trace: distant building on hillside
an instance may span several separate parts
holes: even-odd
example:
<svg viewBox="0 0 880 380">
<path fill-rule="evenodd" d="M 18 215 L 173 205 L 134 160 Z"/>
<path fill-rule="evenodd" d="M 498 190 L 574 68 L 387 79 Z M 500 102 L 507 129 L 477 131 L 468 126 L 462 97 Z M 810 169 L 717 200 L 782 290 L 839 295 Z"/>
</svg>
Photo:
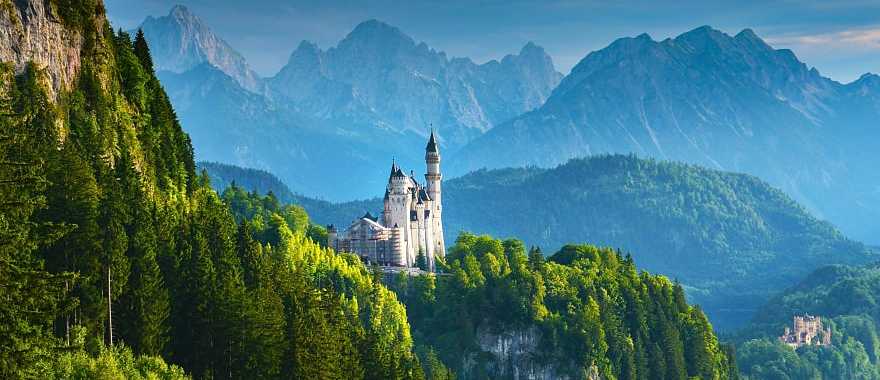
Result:
<svg viewBox="0 0 880 380">
<path fill-rule="evenodd" d="M 423 257 L 425 269 L 433 272 L 435 267 L 435 258 L 445 256 L 442 219 L 440 156 L 438 145 L 433 130 L 426 147 L 426 161 L 427 169 L 425 185 L 420 184 L 413 174 L 407 175 L 393 161 L 384 198 L 384 208 L 381 217 L 375 217 L 368 212 L 351 224 L 347 230 L 340 234 L 333 225 L 328 225 L 328 245 L 338 251 L 355 253 L 367 262 L 385 266 L 408 267 L 416 267 L 420 256 Z"/>
<path fill-rule="evenodd" d="M 806 345 L 829 346 L 831 343 L 831 328 L 824 329 L 820 317 L 808 315 L 803 316 L 794 316 L 793 329 L 786 327 L 783 335 L 779 337 L 780 341 L 794 348 L 797 348 Z"/>
</svg>

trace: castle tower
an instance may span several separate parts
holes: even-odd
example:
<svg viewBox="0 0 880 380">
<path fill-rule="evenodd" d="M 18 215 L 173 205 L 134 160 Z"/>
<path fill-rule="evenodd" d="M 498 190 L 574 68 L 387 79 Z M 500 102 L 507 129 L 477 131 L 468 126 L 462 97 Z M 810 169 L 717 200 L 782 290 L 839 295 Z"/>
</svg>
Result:
<svg viewBox="0 0 880 380">
<path fill-rule="evenodd" d="M 433 256 L 445 257 L 445 246 L 443 238 L 442 215 L 442 206 L 441 189 L 442 175 L 440 169 L 440 164 L 441 158 L 437 141 L 433 129 L 426 147 L 426 153 L 425 157 L 427 168 L 425 176 L 426 180 L 427 194 L 431 201 L 429 216 L 430 230 L 432 235 L 430 240 L 434 246 L 425 251 L 431 252 L 431 257 L 429 257 L 429 261 L 432 265 L 434 260 Z M 431 270 L 434 270 L 433 265 Z"/>
</svg>

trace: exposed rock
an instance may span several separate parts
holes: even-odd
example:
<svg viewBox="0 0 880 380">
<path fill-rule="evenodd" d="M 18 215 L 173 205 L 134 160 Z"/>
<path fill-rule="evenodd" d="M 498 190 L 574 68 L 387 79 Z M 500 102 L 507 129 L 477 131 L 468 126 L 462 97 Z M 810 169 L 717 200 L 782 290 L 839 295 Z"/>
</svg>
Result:
<svg viewBox="0 0 880 380">
<path fill-rule="evenodd" d="M 149 16 L 140 26 L 150 46 L 156 69 L 178 73 L 183 73 L 203 63 L 208 63 L 222 71 L 234 79 L 244 88 L 253 92 L 262 92 L 264 88 L 261 78 L 251 69 L 244 58 L 225 41 L 219 37 L 199 18 L 182 5 L 175 5 L 167 16 L 156 18 Z"/>
<path fill-rule="evenodd" d="M 789 193 L 818 216 L 830 220 L 851 236 L 873 243 L 880 243 L 880 230 L 872 221 L 880 217 L 880 174 L 871 166 L 877 159 L 876 148 L 868 142 L 880 138 L 876 121 L 880 116 L 880 91 L 873 76 L 845 85 L 826 78 L 797 59 L 790 50 L 772 48 L 747 28 L 733 37 L 710 27 L 701 27 L 675 37 L 657 42 L 645 34 L 630 38 L 622 38 L 582 59 L 540 108 L 495 127 L 460 150 L 461 154 L 450 158 L 449 171 L 453 176 L 483 167 L 494 168 L 534 165 L 551 167 L 572 158 L 605 153 L 634 153 L 641 156 L 692 163 L 708 167 L 754 174 Z"/>
<path fill-rule="evenodd" d="M 480 361 L 487 361 L 487 371 L 495 378 L 508 378 L 516 380 L 566 380 L 572 378 L 567 374 L 559 373 L 555 367 L 549 364 L 541 363 L 536 359 L 540 356 L 537 348 L 541 338 L 540 333 L 535 326 L 525 330 L 515 330 L 499 332 L 491 332 L 484 328 L 478 329 L 477 338 L 480 349 L 489 354 L 488 361 L 484 354 L 473 353 L 464 358 L 464 367 L 466 372 L 473 371 Z M 592 367 L 587 375 L 587 380 L 600 380 L 597 368 Z M 469 378 L 468 373 L 463 373 L 462 378 Z"/>
<path fill-rule="evenodd" d="M 45 71 L 51 83 L 51 95 L 53 99 L 59 91 L 70 88 L 77 76 L 80 68 L 80 53 L 82 45 L 81 33 L 64 27 L 56 13 L 51 8 L 49 1 L 33 0 L 22 0 L 13 2 L 9 0 L 0 0 L 0 62 L 12 62 L 16 73 L 23 71 L 28 63 L 32 62 Z"/>
<path fill-rule="evenodd" d="M 324 51 L 312 43 L 304 41 L 291 56 L 287 65 L 274 77 L 269 80 L 273 89 L 294 103 L 303 112 L 319 117 L 339 120 L 342 125 L 347 121 L 389 128 L 398 131 L 411 131 L 425 137 L 432 126 L 437 129 L 445 145 L 454 149 L 495 125 L 541 105 L 561 78 L 543 49 L 530 42 L 516 55 L 509 55 L 500 60 L 478 65 L 466 58 L 449 59 L 446 55 L 412 39 L 397 28 L 375 20 L 370 20 L 360 24 L 336 46 Z"/>
<path fill-rule="evenodd" d="M 445 152 L 450 152 L 495 125 L 541 105 L 561 78 L 547 53 L 531 42 L 518 53 L 480 65 L 466 58 L 452 58 L 412 39 L 396 28 L 372 19 L 357 26 L 345 39 L 326 51 L 309 42 L 303 42 L 291 55 L 287 65 L 263 87 L 248 87 L 250 72 L 243 58 L 184 7 L 175 7 L 167 17 L 149 18 L 141 25 L 150 45 L 157 71 L 187 131 L 192 136 L 197 158 L 267 169 L 277 174 L 296 191 L 340 200 L 372 196 L 385 185 L 372 182 L 382 174 L 374 169 L 387 167 L 386 157 L 395 156 L 401 165 L 409 167 L 424 165 L 423 152 L 412 146 L 422 146 L 432 125 L 436 129 Z M 259 97 L 241 94 L 246 89 Z M 232 140 L 227 136 L 244 136 Z"/>
</svg>

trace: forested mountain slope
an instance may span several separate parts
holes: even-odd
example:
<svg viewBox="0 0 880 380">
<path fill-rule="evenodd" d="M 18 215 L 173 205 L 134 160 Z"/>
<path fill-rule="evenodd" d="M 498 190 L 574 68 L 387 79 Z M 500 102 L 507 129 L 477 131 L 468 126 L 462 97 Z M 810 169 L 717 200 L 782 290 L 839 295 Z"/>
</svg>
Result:
<svg viewBox="0 0 880 380">
<path fill-rule="evenodd" d="M 817 267 L 837 263 L 865 263 L 878 257 L 861 244 L 847 239 L 830 224 L 816 219 L 789 197 L 753 176 L 716 171 L 688 165 L 639 159 L 631 156 L 604 156 L 570 161 L 553 169 L 509 169 L 476 172 L 448 182 L 444 188 L 445 214 L 448 231 L 466 230 L 521 237 L 528 243 L 553 249 L 569 242 L 583 242 L 619 248 L 630 253 L 643 268 L 681 280 L 694 301 L 702 305 L 716 324 L 724 328 L 745 322 L 757 306 L 780 289 L 789 286 Z"/>
<path fill-rule="evenodd" d="M 100 1 L 0 1 L 0 124 L 0 306 L 0 342 L 0 378 L 133 378 L 181 378 L 185 372 L 197 378 L 424 378 L 415 354 L 403 305 L 356 258 L 324 249 L 309 238 L 308 219 L 293 209 L 271 208 L 271 203 L 255 196 L 263 211 L 242 216 L 211 189 L 207 178 L 196 176 L 191 144 L 154 72 L 150 51 L 143 36 L 112 31 Z"/>
<path fill-rule="evenodd" d="M 880 335 L 877 330 L 880 313 L 877 296 L 880 292 L 880 267 L 876 264 L 864 266 L 849 266 L 835 265 L 818 269 L 797 284 L 768 301 L 756 315 L 751 324 L 736 336 L 738 343 L 738 358 L 743 374 L 750 379 L 759 379 L 783 376 L 792 379 L 880 379 Z M 820 316 L 824 325 L 832 328 L 832 347 L 802 347 L 795 351 L 777 342 L 776 336 L 780 336 L 786 326 L 791 326 L 793 316 L 805 314 Z"/>
<path fill-rule="evenodd" d="M 727 328 L 745 323 L 756 309 L 774 293 L 795 283 L 811 271 L 823 265 L 839 263 L 865 263 L 876 259 L 877 255 L 859 243 L 847 239 L 831 225 L 816 219 L 785 194 L 752 176 L 721 172 L 688 165 L 639 159 L 632 156 L 601 156 L 588 159 L 573 160 L 553 169 L 536 168 L 483 170 L 444 182 L 444 222 L 448 240 L 452 241 L 461 230 L 522 238 L 527 243 L 552 251 L 570 242 L 584 242 L 618 248 L 630 253 L 643 268 L 681 280 L 691 299 L 702 305 L 717 326 Z M 319 222 L 345 226 L 366 211 L 376 213 L 382 210 L 380 199 L 334 204 L 291 194 L 288 199 L 301 205 Z M 249 171 L 233 174 L 236 170 L 227 170 L 225 176 L 245 185 L 269 174 Z M 278 194 L 290 194 L 278 189 Z"/>
<path fill-rule="evenodd" d="M 434 348 L 441 359 L 463 378 L 616 379 L 735 379 L 736 370 L 728 349 L 719 344 L 707 319 L 700 308 L 686 304 L 683 288 L 664 277 L 638 271 L 632 259 L 612 250 L 583 245 L 567 245 L 548 258 L 534 249 L 529 252 L 520 240 L 501 240 L 464 233 L 458 237 L 442 265 L 446 275 L 434 277 L 395 277 L 392 287 L 406 304 L 416 340 L 425 342 Z"/>
</svg>

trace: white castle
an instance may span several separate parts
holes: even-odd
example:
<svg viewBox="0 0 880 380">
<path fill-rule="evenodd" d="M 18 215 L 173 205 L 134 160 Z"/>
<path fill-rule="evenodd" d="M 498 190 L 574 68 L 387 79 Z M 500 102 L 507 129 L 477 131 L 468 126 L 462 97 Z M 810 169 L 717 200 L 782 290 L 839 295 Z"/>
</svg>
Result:
<svg viewBox="0 0 880 380">
<path fill-rule="evenodd" d="M 367 262 L 385 266 L 414 267 L 418 264 L 417 260 L 420 254 L 424 256 L 425 269 L 433 272 L 435 267 L 435 257 L 445 257 L 442 218 L 440 154 L 433 130 L 427 144 L 425 157 L 427 168 L 425 187 L 418 183 L 414 176 L 405 174 L 397 164 L 393 161 L 384 199 L 384 207 L 381 218 L 373 217 L 369 212 L 351 224 L 343 234 L 339 234 L 333 225 L 328 226 L 328 245 L 338 251 L 355 253 Z"/>
</svg>

